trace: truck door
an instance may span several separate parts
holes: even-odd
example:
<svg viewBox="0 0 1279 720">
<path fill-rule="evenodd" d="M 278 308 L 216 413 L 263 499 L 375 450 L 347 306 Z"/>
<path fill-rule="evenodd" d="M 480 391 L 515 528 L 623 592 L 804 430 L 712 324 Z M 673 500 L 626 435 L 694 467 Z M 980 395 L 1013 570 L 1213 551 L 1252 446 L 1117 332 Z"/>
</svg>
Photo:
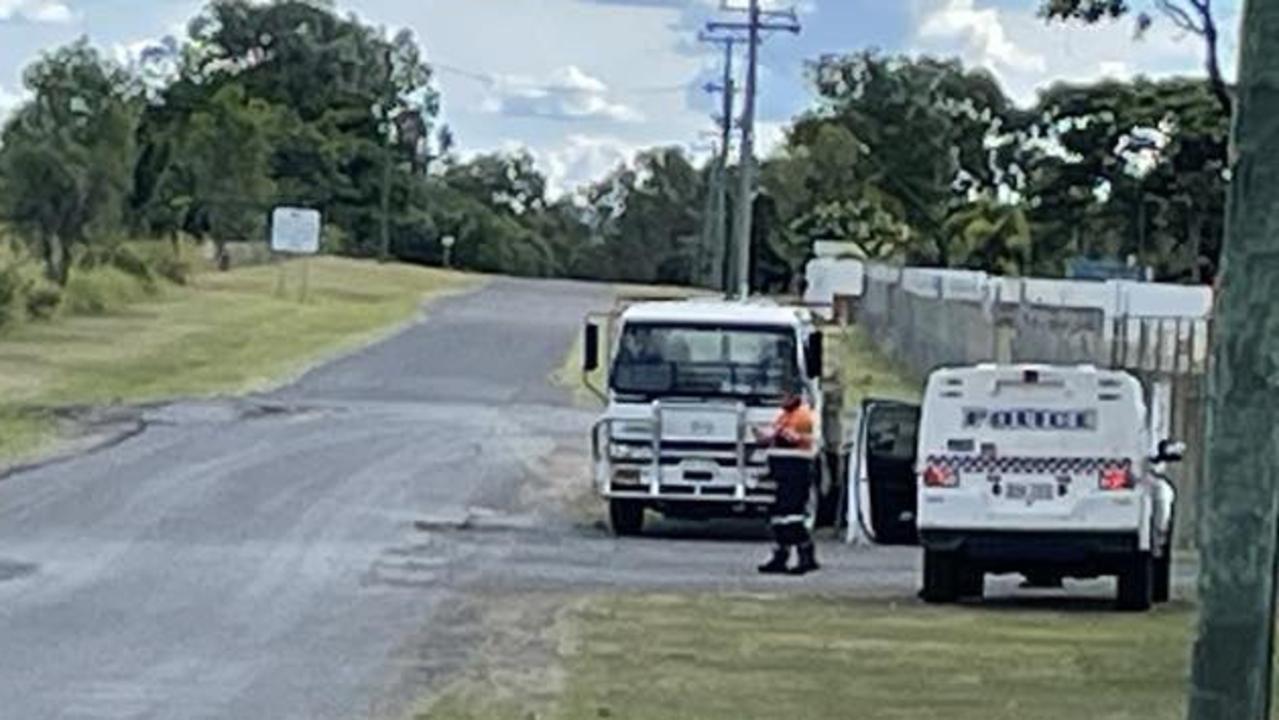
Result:
<svg viewBox="0 0 1279 720">
<path fill-rule="evenodd" d="M 917 510 L 917 484 L 916 475 L 917 441 L 922 409 L 917 405 L 893 401 L 871 399 L 864 403 L 856 449 L 857 465 L 858 518 L 870 538 L 879 544 L 913 544 L 917 542 L 916 514 Z"/>
</svg>

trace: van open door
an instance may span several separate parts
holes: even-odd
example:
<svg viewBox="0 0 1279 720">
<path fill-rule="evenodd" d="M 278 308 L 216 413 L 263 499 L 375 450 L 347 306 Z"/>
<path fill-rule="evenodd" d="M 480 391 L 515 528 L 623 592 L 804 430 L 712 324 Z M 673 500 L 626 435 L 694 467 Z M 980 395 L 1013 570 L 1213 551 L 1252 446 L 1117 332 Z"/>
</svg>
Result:
<svg viewBox="0 0 1279 720">
<path fill-rule="evenodd" d="M 869 537 L 878 544 L 915 544 L 918 540 L 916 524 L 917 500 L 916 459 L 921 410 L 920 406 L 896 401 L 869 399 L 863 405 L 855 450 L 856 454 L 857 508 L 858 520 Z"/>
</svg>

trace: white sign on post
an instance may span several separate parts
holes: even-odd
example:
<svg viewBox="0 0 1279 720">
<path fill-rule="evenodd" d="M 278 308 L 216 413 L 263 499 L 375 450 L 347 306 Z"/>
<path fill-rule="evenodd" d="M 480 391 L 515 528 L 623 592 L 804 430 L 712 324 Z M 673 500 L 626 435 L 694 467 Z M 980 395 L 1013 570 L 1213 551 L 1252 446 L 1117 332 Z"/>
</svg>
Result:
<svg viewBox="0 0 1279 720">
<path fill-rule="evenodd" d="M 292 207 L 277 207 L 272 214 L 271 233 L 271 248 L 273 252 L 285 254 L 308 255 L 318 254 L 320 248 L 321 214 L 318 210 Z"/>
</svg>

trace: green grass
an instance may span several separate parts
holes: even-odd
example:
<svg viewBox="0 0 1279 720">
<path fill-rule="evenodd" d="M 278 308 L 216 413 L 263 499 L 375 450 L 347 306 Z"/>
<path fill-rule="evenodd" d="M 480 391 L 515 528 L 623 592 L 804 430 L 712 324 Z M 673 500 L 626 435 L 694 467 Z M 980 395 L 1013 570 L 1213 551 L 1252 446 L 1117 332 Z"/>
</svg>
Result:
<svg viewBox="0 0 1279 720">
<path fill-rule="evenodd" d="M 53 440 L 58 425 L 49 413 L 38 410 L 23 411 L 17 408 L 0 405 L 0 459 L 9 459 L 27 456 L 41 451 Z"/>
<path fill-rule="evenodd" d="M 585 343 L 583 334 L 579 332 L 560 368 L 555 371 L 551 378 L 552 383 L 571 392 L 575 403 L 582 407 L 598 407 L 601 403 L 599 397 L 592 392 L 586 384 L 588 379 L 592 386 L 602 389 L 607 386 L 607 373 L 606 366 L 608 349 L 601 346 L 601 364 L 598 369 L 590 373 L 584 378 L 582 370 Z"/>
<path fill-rule="evenodd" d="M 412 318 L 426 295 L 462 287 L 471 280 L 464 276 L 417 267 L 321 258 L 310 262 L 308 301 L 297 301 L 304 266 L 300 263 L 198 275 L 189 287 L 166 286 L 161 293 L 93 316 L 71 316 L 19 325 L 0 336 L 0 456 L 12 458 L 38 446 L 53 424 L 28 408 L 95 405 L 241 392 L 267 387 L 298 372 L 322 357 L 364 344 L 389 328 Z M 119 277 L 95 278 L 111 292 Z M 286 279 L 284 297 L 277 294 L 279 280 Z"/>
<path fill-rule="evenodd" d="M 865 330 L 855 325 L 844 329 L 842 333 L 833 333 L 827 337 L 841 374 L 845 390 L 846 408 L 856 408 L 868 397 L 917 402 L 922 399 L 922 384 L 920 380 L 911 376 L 905 368 L 893 362 L 879 351 Z"/>
<path fill-rule="evenodd" d="M 1157 720 L 1182 718 L 1193 614 L 1185 606 L 1142 615 L 1002 607 L 933 607 L 844 598 L 698 595 L 633 595 L 596 598 L 567 617 L 560 646 L 561 677 L 557 697 L 520 699 L 483 692 L 484 680 L 451 690 L 418 719 L 522 720 L 532 717 L 566 720 L 609 718 L 641 720 L 749 720 L 753 718 L 857 718 L 861 720 Z"/>
</svg>

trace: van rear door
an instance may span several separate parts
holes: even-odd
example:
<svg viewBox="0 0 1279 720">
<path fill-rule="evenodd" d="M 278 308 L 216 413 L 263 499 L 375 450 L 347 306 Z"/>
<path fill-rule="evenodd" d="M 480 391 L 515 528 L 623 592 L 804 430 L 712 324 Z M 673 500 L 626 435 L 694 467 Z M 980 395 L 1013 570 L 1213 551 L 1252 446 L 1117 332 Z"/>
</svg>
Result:
<svg viewBox="0 0 1279 720">
<path fill-rule="evenodd" d="M 913 544 L 917 542 L 917 484 L 916 475 L 917 443 L 921 413 L 920 406 L 899 401 L 871 399 L 863 404 L 857 443 L 857 467 L 858 519 L 870 538 L 879 544 Z"/>
<path fill-rule="evenodd" d="M 1005 529 L 1012 530 L 1070 528 L 1117 529 L 1135 526 L 1140 509 L 1140 460 L 1145 447 L 1144 407 L 1135 378 L 1090 369 L 1045 367 L 981 368 L 964 373 L 952 372 L 930 386 L 923 440 L 923 491 L 947 502 L 928 506 L 925 527 Z"/>
</svg>

